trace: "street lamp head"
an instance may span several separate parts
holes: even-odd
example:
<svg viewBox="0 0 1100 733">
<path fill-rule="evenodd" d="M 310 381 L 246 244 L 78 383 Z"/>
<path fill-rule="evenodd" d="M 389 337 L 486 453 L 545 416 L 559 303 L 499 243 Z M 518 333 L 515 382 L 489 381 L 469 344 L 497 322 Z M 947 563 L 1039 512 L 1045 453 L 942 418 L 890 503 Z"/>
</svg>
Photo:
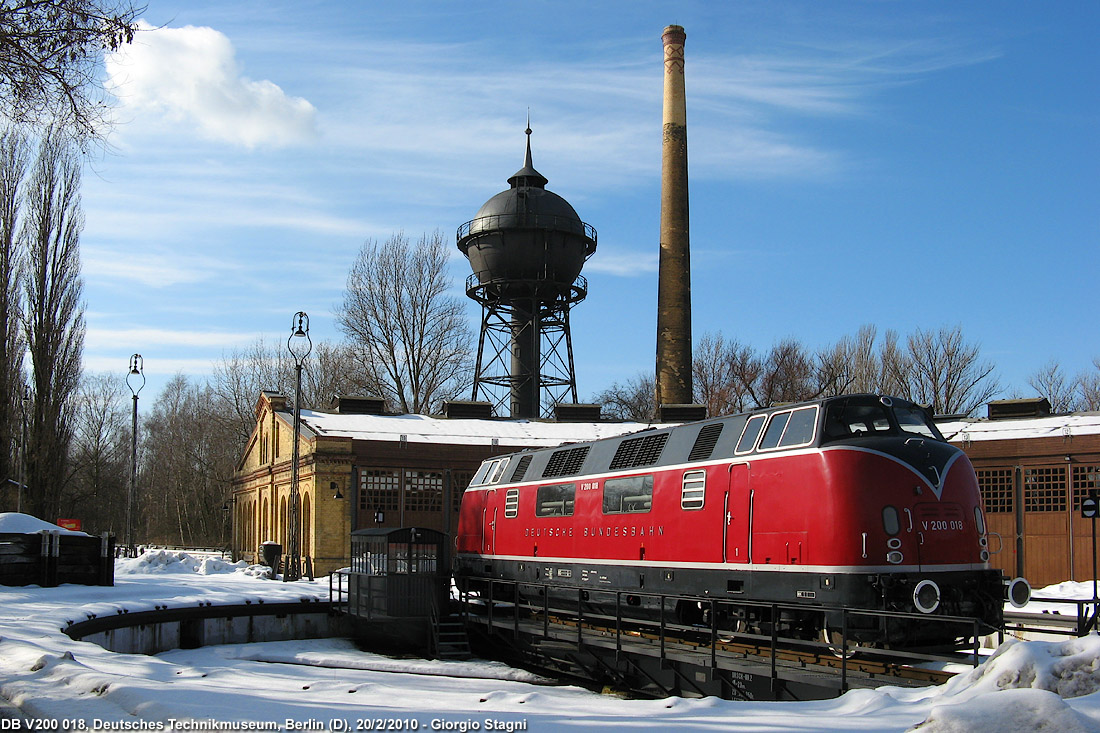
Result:
<svg viewBox="0 0 1100 733">
<path fill-rule="evenodd" d="M 130 368 L 126 378 L 126 382 L 134 396 L 136 398 L 145 385 L 146 379 L 143 373 L 143 357 L 139 354 L 133 354 L 130 359 Z"/>
<path fill-rule="evenodd" d="M 312 344 L 309 334 L 309 317 L 305 312 L 299 311 L 292 317 L 292 332 L 288 340 L 288 349 L 298 365 L 308 356 L 312 349 Z"/>
</svg>

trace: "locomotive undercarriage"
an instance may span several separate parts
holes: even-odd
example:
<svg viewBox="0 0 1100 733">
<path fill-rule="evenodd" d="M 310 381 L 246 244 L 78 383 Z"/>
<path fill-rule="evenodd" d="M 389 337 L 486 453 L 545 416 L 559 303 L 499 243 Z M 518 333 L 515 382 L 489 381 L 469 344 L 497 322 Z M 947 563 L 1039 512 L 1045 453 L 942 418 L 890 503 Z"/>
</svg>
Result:
<svg viewBox="0 0 1100 733">
<path fill-rule="evenodd" d="M 747 571 L 701 568 L 674 568 L 458 558 L 455 577 L 480 581 L 484 593 L 487 578 L 519 582 L 518 591 L 523 602 L 567 614 L 599 615 L 713 628 L 725 633 L 777 634 L 790 639 L 840 639 L 845 633 L 849 641 L 886 647 L 907 648 L 950 645 L 973 636 L 974 625 L 941 623 L 945 616 L 979 619 L 978 632 L 984 634 L 1001 625 L 1004 596 L 1003 580 L 999 571 L 950 571 L 922 573 L 836 573 Z M 918 617 L 892 618 L 890 614 L 915 614 L 914 589 L 926 580 L 933 580 L 940 593 L 936 610 Z M 494 588 L 496 601 L 513 601 L 518 588 L 509 583 Z"/>
</svg>

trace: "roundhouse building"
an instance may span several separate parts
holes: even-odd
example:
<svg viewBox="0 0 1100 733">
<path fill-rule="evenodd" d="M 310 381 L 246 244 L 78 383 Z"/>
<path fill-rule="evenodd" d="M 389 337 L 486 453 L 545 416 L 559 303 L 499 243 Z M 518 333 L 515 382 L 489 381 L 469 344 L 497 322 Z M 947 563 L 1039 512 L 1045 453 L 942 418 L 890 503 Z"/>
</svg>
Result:
<svg viewBox="0 0 1100 733">
<path fill-rule="evenodd" d="M 992 563 L 1010 576 L 1024 576 L 1036 588 L 1067 580 L 1091 580 L 1093 576 L 1092 520 L 1081 517 L 1081 503 L 1091 490 L 1100 489 L 1100 413 L 1092 412 L 1051 415 L 1048 401 L 1043 399 L 991 401 L 986 419 L 947 419 L 938 422 L 944 437 L 964 450 L 975 467 L 982 495 L 988 529 L 1001 537 L 991 537 Z"/>
<path fill-rule="evenodd" d="M 299 516 L 301 556 L 309 558 L 314 574 L 325 574 L 350 563 L 350 533 L 360 528 L 418 526 L 449 532 L 454 525 L 463 491 L 484 458 L 523 449 L 607 437 L 648 428 L 646 424 L 627 422 L 599 422 L 596 405 L 559 405 L 557 422 L 491 418 L 488 403 L 453 402 L 446 404 L 444 416 L 384 414 L 380 398 L 338 398 L 331 413 L 302 409 L 300 431 Z M 261 543 L 272 540 L 287 548 L 293 429 L 293 412 L 285 395 L 264 391 L 256 404 L 256 425 L 237 468 L 227 506 L 232 520 L 231 545 L 235 558 L 259 561 Z"/>
</svg>

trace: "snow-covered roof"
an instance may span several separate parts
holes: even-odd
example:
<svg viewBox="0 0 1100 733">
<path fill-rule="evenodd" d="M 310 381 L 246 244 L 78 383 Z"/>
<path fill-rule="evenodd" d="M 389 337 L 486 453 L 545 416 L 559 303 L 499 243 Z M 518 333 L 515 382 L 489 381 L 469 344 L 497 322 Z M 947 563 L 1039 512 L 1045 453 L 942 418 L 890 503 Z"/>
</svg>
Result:
<svg viewBox="0 0 1100 733">
<path fill-rule="evenodd" d="M 0 516 L 0 533 L 32 534 L 43 531 L 52 532 L 67 535 L 89 536 L 85 532 L 67 529 L 27 514 L 12 512 L 2 512 Z"/>
<path fill-rule="evenodd" d="M 1041 417 L 990 420 L 986 419 L 975 419 L 953 420 L 936 424 L 941 432 L 951 442 L 1030 439 L 1100 434 L 1100 412 L 1080 412 L 1076 413 Z"/>
<path fill-rule="evenodd" d="M 493 445 L 494 438 L 500 445 L 530 448 L 555 446 L 563 443 L 587 441 L 620 435 L 659 426 L 651 424 L 635 422 L 548 422 L 523 419 L 474 419 L 442 418 L 415 414 L 389 415 L 326 413 L 302 409 L 301 419 L 304 426 L 321 436 L 347 437 L 362 440 L 399 442 L 402 438 L 411 443 L 441 443 L 465 445 Z"/>
</svg>

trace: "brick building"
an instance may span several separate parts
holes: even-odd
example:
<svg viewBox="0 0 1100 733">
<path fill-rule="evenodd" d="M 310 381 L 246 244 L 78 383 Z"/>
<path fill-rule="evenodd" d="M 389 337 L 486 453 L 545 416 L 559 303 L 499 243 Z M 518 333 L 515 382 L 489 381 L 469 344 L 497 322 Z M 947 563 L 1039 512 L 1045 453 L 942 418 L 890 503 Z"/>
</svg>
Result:
<svg viewBox="0 0 1100 733">
<path fill-rule="evenodd" d="M 568 412 L 586 420 L 599 415 L 591 406 L 559 405 L 559 422 L 458 416 L 488 414 L 488 404 L 449 403 L 445 417 L 382 414 L 382 401 L 374 398 L 339 398 L 334 412 L 302 410 L 299 447 L 300 555 L 310 558 L 316 575 L 349 565 L 351 531 L 376 527 L 421 526 L 449 533 L 455 525 L 461 494 L 481 462 L 491 455 L 617 435 L 649 427 L 640 423 L 571 421 Z M 235 557 L 256 561 L 261 543 L 271 539 L 286 548 L 294 415 L 284 395 L 263 391 L 257 402 L 255 427 L 237 468 L 229 504 L 232 521 L 231 545 Z"/>
</svg>

